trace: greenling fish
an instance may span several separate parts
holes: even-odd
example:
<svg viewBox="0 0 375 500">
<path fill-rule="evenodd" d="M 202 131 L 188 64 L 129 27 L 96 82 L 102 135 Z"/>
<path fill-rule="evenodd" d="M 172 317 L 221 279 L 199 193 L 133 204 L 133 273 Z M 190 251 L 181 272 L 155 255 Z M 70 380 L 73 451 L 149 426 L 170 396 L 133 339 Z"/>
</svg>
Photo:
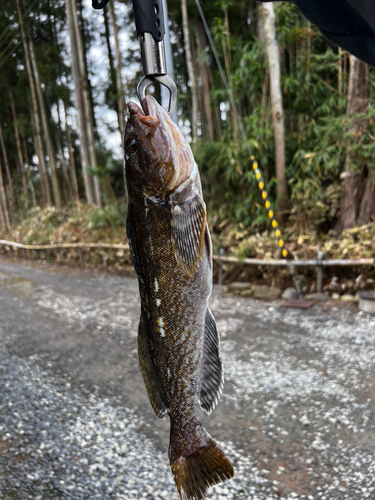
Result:
<svg viewBox="0 0 375 500">
<path fill-rule="evenodd" d="M 223 370 L 219 350 L 219 338 L 216 324 L 208 305 L 212 287 L 212 257 L 211 240 L 206 221 L 206 208 L 203 200 L 199 173 L 189 145 L 179 129 L 153 97 L 147 96 L 143 104 L 145 112 L 132 101 L 127 105 L 130 113 L 125 134 L 125 174 L 129 201 L 127 224 L 128 239 L 138 277 L 141 300 L 141 313 L 138 334 L 139 362 L 151 404 L 158 418 L 168 414 L 171 422 L 169 454 L 171 467 L 181 500 L 203 500 L 208 487 L 231 478 L 233 474 L 232 466 L 223 452 L 205 430 L 198 416 L 198 405 L 210 414 L 219 399 L 223 385 Z"/>
</svg>

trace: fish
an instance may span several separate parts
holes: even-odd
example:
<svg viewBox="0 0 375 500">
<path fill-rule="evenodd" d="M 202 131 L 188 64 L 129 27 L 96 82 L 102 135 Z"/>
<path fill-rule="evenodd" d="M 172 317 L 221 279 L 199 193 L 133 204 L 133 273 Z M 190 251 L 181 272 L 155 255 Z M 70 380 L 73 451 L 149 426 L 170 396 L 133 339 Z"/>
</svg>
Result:
<svg viewBox="0 0 375 500">
<path fill-rule="evenodd" d="M 212 247 L 199 171 L 189 144 L 178 127 L 152 96 L 147 95 L 142 105 L 143 109 L 134 102 L 128 102 L 129 115 L 124 138 L 126 187 L 128 196 L 127 235 L 139 284 L 141 307 L 138 335 L 138 354 L 141 371 L 152 408 L 159 419 L 168 414 L 170 421 L 169 462 L 181 500 L 203 500 L 209 487 L 231 478 L 234 474 L 233 467 L 225 454 L 204 428 L 198 414 L 199 406 L 210 415 L 220 397 L 224 380 L 217 325 L 208 304 L 212 289 Z"/>
</svg>

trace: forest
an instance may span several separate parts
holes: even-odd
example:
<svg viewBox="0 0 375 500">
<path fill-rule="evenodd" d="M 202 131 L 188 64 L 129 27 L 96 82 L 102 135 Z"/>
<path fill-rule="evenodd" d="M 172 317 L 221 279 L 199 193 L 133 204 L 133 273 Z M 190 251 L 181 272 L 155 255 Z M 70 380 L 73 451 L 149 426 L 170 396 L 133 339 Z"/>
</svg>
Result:
<svg viewBox="0 0 375 500">
<path fill-rule="evenodd" d="M 290 3 L 262 4 L 253 0 L 205 0 L 202 7 L 240 119 L 239 123 L 222 79 L 194 0 L 168 0 L 169 29 L 178 94 L 178 123 L 188 137 L 201 172 L 204 194 L 216 250 L 219 245 L 242 256 L 277 255 L 277 246 L 248 151 L 255 156 L 276 219 L 283 229 L 288 249 L 295 252 L 307 241 L 314 250 L 328 245 L 330 250 L 337 247 L 336 255 L 369 256 L 374 252 L 375 178 L 375 70 L 330 42 Z M 136 86 L 142 75 L 140 56 L 130 1 L 113 0 L 102 11 L 94 11 L 87 0 L 8 0 L 0 11 L 0 235 L 38 244 L 54 239 L 125 240 L 126 196 L 124 186 L 121 144 L 126 116 L 126 101 L 136 98 Z M 274 57 L 280 67 L 279 102 L 275 103 L 270 68 L 269 31 L 276 28 Z M 358 240 L 365 240 L 365 245 L 357 249 Z M 161 99 L 157 87 L 154 96 Z"/>
</svg>

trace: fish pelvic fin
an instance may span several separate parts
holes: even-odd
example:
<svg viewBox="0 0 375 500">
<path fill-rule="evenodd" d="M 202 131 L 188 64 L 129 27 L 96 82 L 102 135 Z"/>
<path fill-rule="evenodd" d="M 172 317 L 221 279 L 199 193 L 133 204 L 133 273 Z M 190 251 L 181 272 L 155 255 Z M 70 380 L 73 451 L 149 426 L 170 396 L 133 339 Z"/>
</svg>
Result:
<svg viewBox="0 0 375 500">
<path fill-rule="evenodd" d="M 201 374 L 199 390 L 199 402 L 202 409 L 209 414 L 213 411 L 221 395 L 224 383 L 224 375 L 222 361 L 220 355 L 220 350 L 219 335 L 216 323 L 211 311 L 207 307 L 205 322 L 205 330 Z"/>
<path fill-rule="evenodd" d="M 200 262 L 203 258 L 204 237 L 206 229 L 206 206 L 199 194 L 195 194 L 182 203 L 172 202 L 171 215 L 171 239 L 173 249 L 177 263 L 184 273 L 191 277 L 195 274 Z"/>
<path fill-rule="evenodd" d="M 158 378 L 157 378 L 149 351 L 147 342 L 146 327 L 143 317 L 141 316 L 139 324 L 138 335 L 138 354 L 140 367 L 151 405 L 155 413 L 159 418 L 163 418 L 168 411 L 163 399 Z"/>
<path fill-rule="evenodd" d="M 169 451 L 170 463 L 172 471 L 181 500 L 204 500 L 208 487 L 222 482 L 228 480 L 234 476 L 233 467 L 224 453 L 210 436 L 198 420 L 192 424 L 183 428 L 175 424 L 171 421 L 171 439 Z"/>
</svg>

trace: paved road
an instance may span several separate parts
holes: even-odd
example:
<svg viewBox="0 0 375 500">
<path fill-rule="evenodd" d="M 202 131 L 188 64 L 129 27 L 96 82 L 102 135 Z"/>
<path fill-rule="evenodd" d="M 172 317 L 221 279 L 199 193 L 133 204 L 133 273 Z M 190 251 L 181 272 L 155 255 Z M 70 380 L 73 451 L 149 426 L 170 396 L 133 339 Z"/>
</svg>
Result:
<svg viewBox="0 0 375 500">
<path fill-rule="evenodd" d="M 134 279 L 40 265 L 0 260 L 0 500 L 15 498 L 47 500 L 65 498 L 144 500 L 177 499 L 167 459 L 169 421 L 156 419 L 149 404 L 138 366 L 136 336 L 139 311 L 137 284 Z M 212 500 L 329 499 L 375 499 L 375 383 L 375 317 L 358 312 L 354 306 L 318 305 L 309 311 L 281 309 L 278 304 L 227 296 L 216 286 L 210 305 L 219 325 L 226 381 L 221 401 L 211 416 L 202 416 L 206 427 L 221 444 L 232 460 L 236 474 L 235 479 L 211 489 L 208 498 Z"/>
</svg>

